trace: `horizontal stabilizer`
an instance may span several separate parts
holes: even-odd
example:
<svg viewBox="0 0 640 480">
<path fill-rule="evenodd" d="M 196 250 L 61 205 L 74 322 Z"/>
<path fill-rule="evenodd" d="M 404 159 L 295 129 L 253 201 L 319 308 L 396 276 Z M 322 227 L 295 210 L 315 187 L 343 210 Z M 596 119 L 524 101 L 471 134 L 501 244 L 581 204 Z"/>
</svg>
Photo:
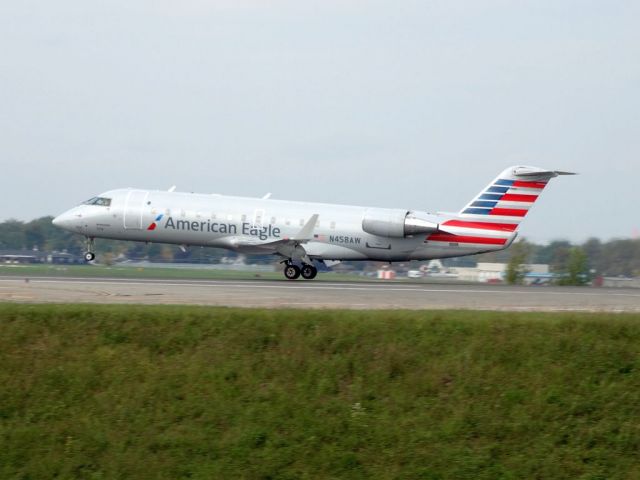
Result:
<svg viewBox="0 0 640 480">
<path fill-rule="evenodd" d="M 577 174 L 573 172 L 559 171 L 554 171 L 541 169 L 534 167 L 515 167 L 512 172 L 515 177 L 541 177 L 552 178 L 561 175 L 574 175 Z"/>
</svg>

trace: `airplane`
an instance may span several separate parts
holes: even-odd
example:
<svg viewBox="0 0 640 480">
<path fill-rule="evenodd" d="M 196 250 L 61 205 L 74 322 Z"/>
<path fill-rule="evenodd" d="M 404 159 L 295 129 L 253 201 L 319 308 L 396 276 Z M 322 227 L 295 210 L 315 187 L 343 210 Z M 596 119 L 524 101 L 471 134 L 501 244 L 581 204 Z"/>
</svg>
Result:
<svg viewBox="0 0 640 480">
<path fill-rule="evenodd" d="M 259 198 L 177 192 L 174 187 L 164 191 L 130 188 L 111 190 L 92 198 L 54 218 L 53 225 L 83 235 L 87 238 L 85 258 L 87 262 L 95 260 L 94 238 L 103 238 L 179 245 L 183 249 L 189 246 L 218 247 L 246 254 L 272 254 L 281 258 L 285 277 L 290 280 L 315 278 L 319 270 L 326 271 L 333 262 L 367 260 L 391 262 L 455 257 L 507 249 L 516 239 L 518 227 L 551 178 L 575 173 L 526 166 L 514 166 L 506 169 L 457 213 L 431 213 L 421 210 L 381 208 L 290 201 L 271 199 L 269 194 Z"/>
</svg>

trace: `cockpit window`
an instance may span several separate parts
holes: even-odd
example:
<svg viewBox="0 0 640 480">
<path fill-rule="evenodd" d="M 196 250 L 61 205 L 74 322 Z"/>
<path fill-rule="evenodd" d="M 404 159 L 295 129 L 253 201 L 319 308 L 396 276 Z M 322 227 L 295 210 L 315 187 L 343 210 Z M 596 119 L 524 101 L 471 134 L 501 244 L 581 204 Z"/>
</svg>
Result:
<svg viewBox="0 0 640 480">
<path fill-rule="evenodd" d="M 110 198 L 100 197 L 94 197 L 82 203 L 86 205 L 91 205 L 104 206 L 109 207 L 111 204 L 111 200 Z"/>
</svg>

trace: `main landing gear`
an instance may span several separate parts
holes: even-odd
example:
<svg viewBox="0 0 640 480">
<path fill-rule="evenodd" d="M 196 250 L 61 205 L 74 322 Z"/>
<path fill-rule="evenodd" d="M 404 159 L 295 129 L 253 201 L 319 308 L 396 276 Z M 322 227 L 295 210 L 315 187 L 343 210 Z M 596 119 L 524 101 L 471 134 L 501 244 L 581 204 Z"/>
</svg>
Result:
<svg viewBox="0 0 640 480">
<path fill-rule="evenodd" d="M 284 273 L 285 277 L 290 280 L 295 280 L 301 276 L 305 279 L 310 280 L 316 277 L 317 273 L 317 269 L 312 265 L 307 264 L 303 264 L 299 267 L 290 261 L 287 261 L 285 264 Z"/>
<path fill-rule="evenodd" d="M 86 246 L 87 250 L 84 254 L 84 259 L 86 262 L 90 262 L 94 260 L 95 259 L 95 255 L 94 250 L 95 252 L 94 238 L 92 237 L 87 237 L 87 241 Z"/>
<path fill-rule="evenodd" d="M 311 265 L 305 264 L 304 263 L 301 269 L 301 274 L 304 279 L 310 280 L 316 277 L 317 273 L 318 273 L 317 268 Z"/>
</svg>

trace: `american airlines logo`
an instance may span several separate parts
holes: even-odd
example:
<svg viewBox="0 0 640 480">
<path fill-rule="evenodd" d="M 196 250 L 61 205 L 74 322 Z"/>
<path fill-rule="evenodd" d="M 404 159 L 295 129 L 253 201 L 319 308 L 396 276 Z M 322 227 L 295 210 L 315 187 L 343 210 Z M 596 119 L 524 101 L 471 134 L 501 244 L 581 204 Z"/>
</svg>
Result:
<svg viewBox="0 0 640 480">
<path fill-rule="evenodd" d="M 157 221 L 158 222 L 163 218 L 164 214 L 159 214 L 155 219 L 155 221 L 150 224 L 147 228 L 147 230 L 151 231 L 156 229 L 157 225 Z"/>
<path fill-rule="evenodd" d="M 169 216 L 164 225 L 164 229 L 225 234 L 233 235 L 237 236 L 239 229 L 242 235 L 253 236 L 257 237 L 261 240 L 265 240 L 271 237 L 279 238 L 281 233 L 281 229 L 270 224 L 265 226 L 257 226 L 250 223 L 244 222 L 239 225 L 233 223 L 213 222 L 210 220 L 205 221 L 175 220 Z M 156 222 L 163 218 L 160 214 Z M 149 230 L 156 229 L 149 226 Z"/>
</svg>

